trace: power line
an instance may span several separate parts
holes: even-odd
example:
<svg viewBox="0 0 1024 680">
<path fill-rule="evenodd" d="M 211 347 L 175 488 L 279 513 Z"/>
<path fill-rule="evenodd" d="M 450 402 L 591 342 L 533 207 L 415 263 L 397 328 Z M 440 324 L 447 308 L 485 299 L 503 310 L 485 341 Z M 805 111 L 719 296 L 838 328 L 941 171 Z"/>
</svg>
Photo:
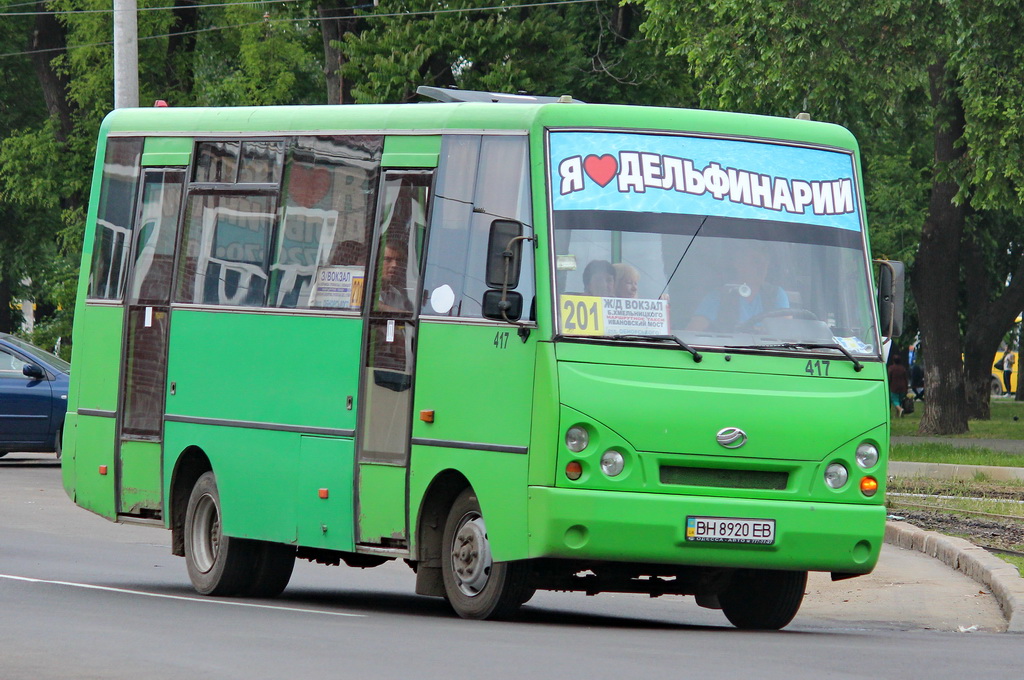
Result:
<svg viewBox="0 0 1024 680">
<path fill-rule="evenodd" d="M 362 19 L 433 16 L 444 14 L 504 10 L 601 2 L 605 0 L 549 0 L 530 3 L 470 8 L 456 8 L 405 12 L 352 15 Z M 264 16 L 264 20 L 226 26 L 217 26 L 194 30 L 140 37 L 138 41 L 164 38 L 176 35 L 188 35 L 244 27 L 266 23 L 269 19 Z M 88 44 L 70 45 L 63 47 L 15 52 L 0 54 L 0 58 L 15 56 L 23 56 L 53 52 L 60 52 L 89 47 L 113 45 L 113 41 L 103 41 Z M 319 17 L 314 17 L 281 19 L 291 22 L 309 22 L 313 23 L 341 19 L 350 17 Z M 243 4 L 263 4 L 258 2 L 241 2 L 237 3 L 226 3 L 220 6 Z M 373 5 L 362 5 L 351 9 L 371 7 Z M 289 0 L 267 0 L 274 2 L 285 2 Z M 97 11 L 112 12 L 112 10 L 95 10 Z M 204 7 L 210 7 L 215 5 L 204 5 Z"/>
<path fill-rule="evenodd" d="M 227 2 L 211 4 L 204 3 L 200 4 L 176 5 L 164 7 L 140 7 L 135 10 L 139 12 L 150 11 L 162 11 L 180 9 L 199 9 L 245 5 L 256 5 L 273 4 L 294 1 L 292 0 L 240 0 L 236 2 Z M 111 9 L 56 10 L 20 12 L 0 12 L 0 17 L 14 17 L 25 16 L 94 14 L 99 13 L 112 14 L 117 10 Z M 36 5 L 36 2 L 7 6 L 12 7 L 31 5 Z"/>
</svg>

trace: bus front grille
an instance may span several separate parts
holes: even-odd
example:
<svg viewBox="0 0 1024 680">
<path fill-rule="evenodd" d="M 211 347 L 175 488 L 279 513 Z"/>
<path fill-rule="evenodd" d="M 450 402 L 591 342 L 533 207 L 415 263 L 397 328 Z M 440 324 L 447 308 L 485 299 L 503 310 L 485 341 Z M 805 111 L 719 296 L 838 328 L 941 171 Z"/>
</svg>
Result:
<svg viewBox="0 0 1024 680">
<path fill-rule="evenodd" d="M 783 471 L 748 470 L 671 466 L 660 466 L 660 480 L 662 484 L 723 488 L 778 490 L 784 490 L 788 483 L 789 472 Z"/>
</svg>

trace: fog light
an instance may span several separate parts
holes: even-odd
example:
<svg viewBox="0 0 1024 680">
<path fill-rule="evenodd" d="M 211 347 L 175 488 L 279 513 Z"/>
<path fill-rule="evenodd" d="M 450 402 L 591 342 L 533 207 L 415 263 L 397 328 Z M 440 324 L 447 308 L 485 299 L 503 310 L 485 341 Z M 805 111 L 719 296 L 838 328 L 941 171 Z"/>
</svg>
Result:
<svg viewBox="0 0 1024 680">
<path fill-rule="evenodd" d="M 610 449 L 603 454 L 600 461 L 602 471 L 609 477 L 614 477 L 618 475 L 623 471 L 625 462 L 622 454 L 614 449 Z"/>
<path fill-rule="evenodd" d="M 565 436 L 566 445 L 569 450 L 575 453 L 581 452 L 589 445 L 589 436 L 585 428 L 578 425 L 569 428 Z"/>
<path fill-rule="evenodd" d="M 878 449 L 872 444 L 866 442 L 860 444 L 856 450 L 856 460 L 859 466 L 865 469 L 871 468 L 878 462 L 879 456 Z"/>
<path fill-rule="evenodd" d="M 583 471 L 581 463 L 575 460 L 569 462 L 566 467 L 565 473 L 567 478 L 574 481 L 580 479 Z"/>
<path fill-rule="evenodd" d="M 845 466 L 839 463 L 832 463 L 827 467 L 824 475 L 826 484 L 831 488 L 836 489 L 842 488 L 848 480 L 848 472 Z"/>
<path fill-rule="evenodd" d="M 878 481 L 873 477 L 865 477 L 861 479 L 860 488 L 863 494 L 868 497 L 872 496 L 877 492 L 878 486 Z"/>
</svg>

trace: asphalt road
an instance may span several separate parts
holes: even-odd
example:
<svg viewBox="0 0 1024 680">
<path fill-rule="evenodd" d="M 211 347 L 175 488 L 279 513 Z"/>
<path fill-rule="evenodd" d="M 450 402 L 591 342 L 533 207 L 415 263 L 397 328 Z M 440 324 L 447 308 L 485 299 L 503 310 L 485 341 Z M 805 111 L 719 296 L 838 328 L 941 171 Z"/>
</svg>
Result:
<svg viewBox="0 0 1024 680">
<path fill-rule="evenodd" d="M 871 576 L 832 584 L 825 575 L 813 574 L 803 610 L 788 628 L 774 634 L 733 630 L 719 612 L 698 608 L 690 598 L 539 593 L 512 623 L 462 621 L 450 615 L 442 601 L 413 595 L 413 573 L 401 563 L 365 570 L 300 563 L 283 596 L 267 601 L 197 597 L 190 588 L 183 560 L 169 555 L 169 533 L 157 528 L 113 524 L 74 506 L 61 489 L 59 468 L 51 456 L 11 453 L 0 461 L 0 680 L 218 678 L 556 678 L 619 679 L 631 677 L 792 679 L 797 678 L 1021 678 L 1021 636 L 998 632 L 1005 623 L 993 598 L 968 578 L 923 555 L 886 546 L 878 569 Z"/>
</svg>

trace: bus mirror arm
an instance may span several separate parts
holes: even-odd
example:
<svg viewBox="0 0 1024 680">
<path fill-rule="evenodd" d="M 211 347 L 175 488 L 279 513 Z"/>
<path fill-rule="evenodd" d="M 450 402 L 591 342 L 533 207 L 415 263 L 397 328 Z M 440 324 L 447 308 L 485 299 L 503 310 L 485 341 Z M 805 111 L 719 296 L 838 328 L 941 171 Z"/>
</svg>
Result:
<svg viewBox="0 0 1024 680">
<path fill-rule="evenodd" d="M 513 246 L 520 241 L 533 241 L 534 237 L 521 235 L 511 238 L 502 254 L 504 262 L 504 277 L 502 285 L 502 296 L 498 304 L 498 308 L 504 321 L 519 328 L 519 336 L 525 343 L 529 336 L 529 329 L 520 321 L 509 318 L 508 313 L 514 307 L 508 298 L 510 273 L 513 263 L 517 258 Z"/>
</svg>

